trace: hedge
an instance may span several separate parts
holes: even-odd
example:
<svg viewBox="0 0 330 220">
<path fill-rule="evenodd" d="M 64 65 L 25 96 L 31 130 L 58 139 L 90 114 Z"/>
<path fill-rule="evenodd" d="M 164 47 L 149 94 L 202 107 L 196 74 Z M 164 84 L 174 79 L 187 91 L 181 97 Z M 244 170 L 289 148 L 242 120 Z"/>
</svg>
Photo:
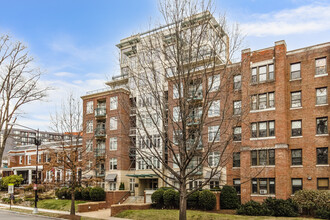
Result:
<svg viewBox="0 0 330 220">
<path fill-rule="evenodd" d="M 258 216 L 267 216 L 271 215 L 271 211 L 264 205 L 252 200 L 246 203 L 241 205 L 236 211 L 237 214 L 241 215 Z"/>
<path fill-rule="evenodd" d="M 90 192 L 90 197 L 92 201 L 104 201 L 105 199 L 105 195 L 106 197 L 104 189 L 100 187 L 95 187 L 91 189 Z"/>
<path fill-rule="evenodd" d="M 187 199 L 187 208 L 190 209 L 199 209 L 199 191 L 195 191 L 195 192 L 189 195 Z"/>
<path fill-rule="evenodd" d="M 213 210 L 215 208 L 216 204 L 216 196 L 209 190 L 204 190 L 199 192 L 199 198 L 198 196 L 199 202 L 199 207 L 203 210 Z"/>
<path fill-rule="evenodd" d="M 167 189 L 169 190 L 164 191 L 163 195 L 163 199 L 165 208 L 170 208 L 168 209 L 177 208 L 178 206 L 178 204 L 176 204 L 176 194 L 180 194 L 178 192 L 172 189 Z"/>
<path fill-rule="evenodd" d="M 85 187 L 87 188 L 83 188 L 81 194 L 83 200 L 91 200 L 90 195 L 90 189 L 91 191 L 92 187 Z"/>
<path fill-rule="evenodd" d="M 220 205 L 221 209 L 236 209 L 238 208 L 240 204 L 239 203 L 239 199 L 236 191 L 234 187 L 226 185 L 222 188 L 220 196 Z"/>
<path fill-rule="evenodd" d="M 161 188 L 157 190 L 151 195 L 152 202 L 154 207 L 157 208 L 163 208 L 164 204 L 163 195 L 165 191 L 165 190 Z"/>
</svg>

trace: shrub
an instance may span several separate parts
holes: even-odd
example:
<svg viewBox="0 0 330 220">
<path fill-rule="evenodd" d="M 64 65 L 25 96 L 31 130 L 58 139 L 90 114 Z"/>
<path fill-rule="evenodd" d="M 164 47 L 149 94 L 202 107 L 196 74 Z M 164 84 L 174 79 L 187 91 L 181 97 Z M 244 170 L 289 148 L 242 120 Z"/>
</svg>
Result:
<svg viewBox="0 0 330 220">
<path fill-rule="evenodd" d="M 176 205 L 175 202 L 176 191 L 172 189 L 169 189 L 164 192 L 163 197 L 165 208 L 175 208 Z"/>
<path fill-rule="evenodd" d="M 60 188 L 55 191 L 55 193 L 56 197 L 60 199 L 64 199 L 68 197 L 67 195 L 68 193 L 67 194 L 68 188 L 66 187 L 62 187 L 64 188 Z"/>
<path fill-rule="evenodd" d="M 175 191 L 174 203 L 175 207 L 175 208 L 179 208 L 180 204 L 179 206 L 180 200 L 180 193 L 177 191 Z"/>
<path fill-rule="evenodd" d="M 74 194 L 75 192 L 75 200 L 82 200 L 82 192 L 83 188 L 81 187 L 76 187 L 75 190 Z"/>
<path fill-rule="evenodd" d="M 161 188 L 157 190 L 151 195 L 151 197 L 153 205 L 154 206 L 156 207 L 154 208 L 163 208 L 164 204 L 163 195 L 165 191 L 165 190 Z"/>
<path fill-rule="evenodd" d="M 273 198 L 268 198 L 264 200 L 264 206 L 271 211 L 271 215 L 274 216 L 293 217 L 299 216 L 298 215 L 298 208 L 296 204 L 293 200 L 289 199 L 286 200 Z"/>
<path fill-rule="evenodd" d="M 234 188 L 230 186 L 226 185 L 222 188 L 220 196 L 220 205 L 221 209 L 237 209 L 239 205 L 239 199 L 236 191 L 235 188 Z"/>
<path fill-rule="evenodd" d="M 23 200 L 20 198 L 14 198 L 14 202 L 13 200 L 14 204 L 16 204 L 22 203 Z M 2 202 L 7 203 L 9 204 L 11 201 L 11 199 L 9 198 L 2 198 Z"/>
<path fill-rule="evenodd" d="M 38 191 L 38 192 L 42 193 L 46 191 L 45 189 L 47 188 L 43 185 L 38 185 L 37 189 Z"/>
<path fill-rule="evenodd" d="M 293 199 L 297 204 L 299 208 L 303 210 L 306 214 L 313 215 L 315 210 L 322 208 L 326 208 L 326 209 L 330 210 L 330 203 L 328 203 L 328 202 L 330 195 L 330 191 L 312 190 L 298 190 L 294 195 Z"/>
<path fill-rule="evenodd" d="M 91 189 L 90 192 L 90 197 L 92 201 L 104 201 L 105 199 L 105 192 L 103 188 L 99 187 L 95 187 Z"/>
<path fill-rule="evenodd" d="M 190 209 L 199 209 L 199 191 L 195 191 L 195 192 L 189 195 L 187 199 L 187 208 Z"/>
<path fill-rule="evenodd" d="M 91 199 L 90 196 L 90 191 L 91 187 L 85 187 L 87 188 L 83 188 L 81 194 L 83 200 L 90 200 Z"/>
<path fill-rule="evenodd" d="M 209 190 L 204 190 L 200 192 L 199 193 L 199 207 L 203 210 L 213 210 L 215 208 L 216 202 L 216 196 Z"/>
<path fill-rule="evenodd" d="M 261 204 L 255 201 L 250 201 L 242 205 L 236 210 L 237 214 L 242 215 L 259 216 L 267 216 L 272 214 L 270 210 L 264 205 Z"/>
<path fill-rule="evenodd" d="M 121 182 L 119 188 L 119 190 L 125 190 L 125 186 L 123 182 Z"/>
<path fill-rule="evenodd" d="M 8 184 L 14 184 L 15 188 L 16 187 L 20 186 L 22 181 L 24 180 L 22 176 L 23 175 L 12 175 L 2 178 L 2 184 L 1 182 L 2 188 L 3 188 L 7 189 L 8 188 Z"/>
<path fill-rule="evenodd" d="M 26 186 L 25 185 L 24 190 L 25 192 L 30 191 L 34 190 L 33 189 L 33 185 L 31 184 L 30 184 Z"/>
<path fill-rule="evenodd" d="M 330 209 L 328 209 L 324 207 L 322 208 L 320 208 L 315 211 L 315 215 L 317 218 L 326 219 L 330 219 Z"/>
</svg>

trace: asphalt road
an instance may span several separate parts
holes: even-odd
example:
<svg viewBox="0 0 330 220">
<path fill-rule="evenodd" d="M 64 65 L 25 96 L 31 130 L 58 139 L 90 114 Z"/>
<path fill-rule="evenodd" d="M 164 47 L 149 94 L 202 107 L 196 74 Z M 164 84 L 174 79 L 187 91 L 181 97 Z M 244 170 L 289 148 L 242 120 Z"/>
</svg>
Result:
<svg viewBox="0 0 330 220">
<path fill-rule="evenodd" d="M 6 211 L 0 210 L 0 219 L 3 220 L 49 220 L 50 218 L 29 215 L 20 214 Z"/>
</svg>

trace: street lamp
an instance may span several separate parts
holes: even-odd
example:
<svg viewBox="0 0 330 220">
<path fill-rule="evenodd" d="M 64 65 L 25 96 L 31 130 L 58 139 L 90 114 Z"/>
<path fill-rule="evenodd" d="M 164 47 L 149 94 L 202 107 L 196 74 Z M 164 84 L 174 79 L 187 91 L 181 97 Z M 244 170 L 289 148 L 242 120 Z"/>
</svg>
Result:
<svg viewBox="0 0 330 220">
<path fill-rule="evenodd" d="M 38 151 L 39 147 L 41 144 L 41 142 L 39 134 L 39 129 L 36 129 L 38 130 L 26 126 L 15 123 L 8 123 L 8 125 L 15 126 L 23 127 L 24 128 L 35 131 L 37 132 L 35 140 L 36 150 L 36 167 L 35 184 L 35 188 L 34 186 L 35 194 L 35 206 L 33 210 L 33 214 L 37 214 L 38 212 L 37 204 L 38 198 L 37 190 L 38 180 Z"/>
</svg>

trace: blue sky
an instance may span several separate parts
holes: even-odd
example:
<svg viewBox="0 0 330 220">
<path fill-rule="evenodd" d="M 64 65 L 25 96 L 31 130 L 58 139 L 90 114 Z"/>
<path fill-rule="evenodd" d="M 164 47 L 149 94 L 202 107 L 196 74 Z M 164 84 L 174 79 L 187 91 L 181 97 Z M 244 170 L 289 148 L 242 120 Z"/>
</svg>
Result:
<svg viewBox="0 0 330 220">
<path fill-rule="evenodd" d="M 43 85 L 48 85 L 54 87 L 45 102 L 28 105 L 23 109 L 24 113 L 19 122 L 28 126 L 45 130 L 49 130 L 49 115 L 53 113 L 55 108 L 60 108 L 60 103 L 70 91 L 77 96 L 84 95 L 86 91 L 103 88 L 106 80 L 113 75 L 119 74 L 118 50 L 115 45 L 123 38 L 149 29 L 149 24 L 161 19 L 156 0 L 55 0 L 17 0 L 13 1 L 1 0 L 0 19 L 0 34 L 10 34 L 16 39 L 24 42 L 35 59 L 35 64 L 47 73 L 41 80 Z M 286 40 L 288 50 L 299 48 L 330 41 L 330 1 L 288 0 L 269 1 L 263 0 L 215 0 L 216 14 L 225 12 L 230 23 L 239 23 L 242 30 L 246 36 L 244 43 L 244 48 L 258 49 L 273 46 L 275 41 Z"/>
</svg>

